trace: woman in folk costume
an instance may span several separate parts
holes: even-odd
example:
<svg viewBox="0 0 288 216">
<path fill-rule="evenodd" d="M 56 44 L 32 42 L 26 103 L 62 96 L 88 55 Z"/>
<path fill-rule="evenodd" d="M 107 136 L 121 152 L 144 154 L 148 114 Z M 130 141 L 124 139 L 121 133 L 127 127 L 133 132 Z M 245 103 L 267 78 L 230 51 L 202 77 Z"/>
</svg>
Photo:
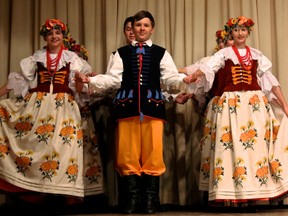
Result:
<svg viewBox="0 0 288 216">
<path fill-rule="evenodd" d="M 77 103 L 80 109 L 81 116 L 82 120 L 83 142 L 84 158 L 83 167 L 84 173 L 84 184 L 85 190 L 84 192 L 85 196 L 90 195 L 96 195 L 104 192 L 103 175 L 100 152 L 99 148 L 97 132 L 95 127 L 91 113 L 91 98 L 87 93 L 82 91 L 83 86 L 81 86 L 81 91 L 74 92 L 74 96 Z M 65 47 L 69 50 L 76 53 L 80 58 L 80 59 L 83 64 L 81 71 L 81 73 L 87 76 L 95 76 L 96 74 L 92 69 L 92 68 L 87 61 L 88 59 L 88 50 L 82 45 L 77 43 L 75 39 L 74 40 L 69 32 L 68 35 L 64 38 L 63 42 Z M 89 89 L 83 88 L 87 91 Z M 74 82 L 74 80 L 71 81 Z"/>
<path fill-rule="evenodd" d="M 213 85 L 207 94 L 204 91 L 203 82 L 207 81 L 203 78 L 205 77 L 201 77 L 201 83 L 200 80 L 196 83 L 196 87 L 195 85 L 191 85 L 189 86 L 189 90 L 192 94 L 193 92 L 193 96 L 199 103 L 199 105 L 200 109 L 205 110 L 206 101 L 210 101 L 211 97 L 216 96 L 214 95 L 221 91 L 221 89 L 218 84 L 218 80 L 217 73 L 214 78 Z M 235 43 L 233 39 L 227 30 L 226 28 L 217 30 L 215 34 L 216 38 L 216 45 L 214 49 L 214 53 L 222 49 L 223 48 L 231 46 Z M 211 57 L 212 56 L 207 56 L 202 58 L 193 64 L 190 65 L 183 68 L 179 68 L 178 71 L 180 73 L 184 73 L 188 75 L 190 75 L 195 72 L 199 69 L 201 64 L 203 64 L 208 61 Z M 198 89 L 197 86 L 202 86 Z"/>
<path fill-rule="evenodd" d="M 30 57 L 21 60 L 20 65 L 21 69 L 20 73 L 9 73 L 7 89 L 13 89 L 15 94 L 21 94 L 24 98 L 23 100 L 13 99 L 7 99 L 0 101 L 0 156 L 0 190 L 11 194 L 19 192 L 28 193 L 36 192 L 52 194 L 66 195 L 70 197 L 83 197 L 85 193 L 85 182 L 91 182 L 93 175 L 98 176 L 100 171 L 86 173 L 83 167 L 83 146 L 85 146 L 81 124 L 81 118 L 78 106 L 74 99 L 75 90 L 74 73 L 83 69 L 83 64 L 80 58 L 73 52 L 64 47 L 63 42 L 69 31 L 66 25 L 58 19 L 47 19 L 40 30 L 40 34 L 47 43 L 46 48 L 37 51 Z"/>
<path fill-rule="evenodd" d="M 82 92 L 82 86 L 80 91 L 74 92 L 75 99 L 79 106 L 82 120 L 83 142 L 84 160 L 83 164 L 84 186 L 84 192 L 85 196 L 92 195 L 96 195 L 104 192 L 102 162 L 100 154 L 100 149 L 98 141 L 98 133 L 96 130 L 91 112 L 91 107 L 92 102 L 87 92 Z M 81 73 L 87 76 L 93 76 L 97 75 L 93 71 L 91 66 L 87 63 L 88 57 L 88 51 L 83 45 L 79 44 L 69 34 L 64 40 L 64 44 L 66 48 L 71 51 L 75 52 L 80 58 L 83 64 L 81 71 Z M 89 89 L 83 88 L 87 91 Z"/>
<path fill-rule="evenodd" d="M 217 72 L 219 85 L 223 86 L 223 92 L 213 97 L 209 103 L 206 111 L 204 132 L 201 144 L 202 149 L 200 179 L 200 189 L 208 192 L 208 199 L 211 205 L 238 206 L 245 206 L 260 203 L 267 203 L 284 198 L 288 190 L 288 170 L 284 168 L 288 165 L 288 147 L 287 143 L 288 137 L 287 133 L 288 127 L 288 106 L 282 93 L 279 82 L 271 73 L 272 64 L 262 52 L 246 45 L 246 40 L 255 22 L 243 16 L 227 20 L 226 26 L 234 40 L 233 46 L 222 49 L 213 55 L 209 61 L 201 65 L 199 70 L 185 79 L 195 83 L 200 76 L 204 75 L 207 81 L 204 87 L 207 92 L 213 84 L 215 74 Z M 286 116 L 279 125 L 269 102 L 277 99 Z"/>
</svg>

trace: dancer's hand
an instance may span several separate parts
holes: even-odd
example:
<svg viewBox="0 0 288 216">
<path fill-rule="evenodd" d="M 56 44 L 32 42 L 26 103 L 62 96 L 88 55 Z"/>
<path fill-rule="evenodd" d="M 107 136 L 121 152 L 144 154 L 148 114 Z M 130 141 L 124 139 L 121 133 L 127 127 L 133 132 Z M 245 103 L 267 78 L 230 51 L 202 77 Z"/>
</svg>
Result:
<svg viewBox="0 0 288 216">
<path fill-rule="evenodd" d="M 175 100 L 175 101 L 180 104 L 184 104 L 189 100 L 187 99 L 191 99 L 193 95 L 194 94 L 185 93 L 182 93 L 178 94 Z"/>
<path fill-rule="evenodd" d="M 78 83 L 89 83 L 90 82 L 90 78 L 87 76 L 81 73 L 77 72 L 76 71 L 75 78 L 75 82 Z"/>
</svg>

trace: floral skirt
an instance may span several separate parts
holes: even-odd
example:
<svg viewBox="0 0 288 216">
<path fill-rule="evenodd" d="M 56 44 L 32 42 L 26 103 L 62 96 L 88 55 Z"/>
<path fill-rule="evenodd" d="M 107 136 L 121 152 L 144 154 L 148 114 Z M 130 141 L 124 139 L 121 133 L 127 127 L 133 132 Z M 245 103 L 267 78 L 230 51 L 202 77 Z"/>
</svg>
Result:
<svg viewBox="0 0 288 216">
<path fill-rule="evenodd" d="M 101 163 L 99 151 L 92 120 L 84 108 L 82 119 L 78 106 L 71 95 L 64 93 L 51 94 L 51 93 L 36 92 L 28 95 L 23 99 L 7 99 L 0 101 L 0 178 L 5 181 L 18 188 L 21 193 L 24 189 L 28 191 L 77 196 L 81 197 L 88 195 L 103 193 L 103 188 Z M 5 188 L 0 186 L 1 191 L 5 191 Z"/>
<path fill-rule="evenodd" d="M 260 91 L 248 91 L 246 92 L 226 92 L 220 97 L 214 97 L 209 103 L 205 115 L 205 125 L 201 142 L 201 155 L 200 182 L 199 184 L 200 190 L 208 191 L 208 200 L 217 203 L 225 203 L 225 205 L 257 203 L 263 202 L 264 204 L 284 198 L 288 191 L 288 119 L 284 114 L 279 122 L 275 116 L 272 108 L 264 94 Z"/>
</svg>

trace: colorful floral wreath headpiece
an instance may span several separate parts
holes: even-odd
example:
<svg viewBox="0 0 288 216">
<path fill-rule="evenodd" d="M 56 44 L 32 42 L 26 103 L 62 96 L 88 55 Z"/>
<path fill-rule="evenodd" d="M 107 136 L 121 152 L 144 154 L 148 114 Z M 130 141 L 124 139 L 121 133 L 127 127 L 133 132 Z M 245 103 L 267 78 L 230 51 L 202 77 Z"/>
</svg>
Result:
<svg viewBox="0 0 288 216">
<path fill-rule="evenodd" d="M 41 26 L 40 31 L 40 35 L 44 37 L 53 29 L 58 29 L 62 31 L 64 37 L 68 35 L 69 31 L 68 27 L 62 21 L 58 19 L 47 19 L 43 25 Z"/>
<path fill-rule="evenodd" d="M 64 41 L 64 46 L 69 50 L 75 52 L 77 55 L 85 60 L 88 60 L 88 52 L 86 48 L 82 45 L 76 43 L 76 40 L 73 39 L 69 33 L 67 36 L 67 37 L 64 38 L 63 43 Z"/>
<path fill-rule="evenodd" d="M 219 45 L 222 41 L 225 44 L 229 37 L 229 32 L 225 29 L 221 29 L 217 31 L 216 32 L 215 37 L 216 35 L 216 42 L 217 44 L 215 48 L 214 49 L 215 52 L 219 51 L 220 49 Z"/>
<path fill-rule="evenodd" d="M 226 31 L 226 29 L 221 29 L 217 31 L 216 32 L 216 42 L 218 43 L 222 41 L 225 43 L 229 37 L 229 32 Z"/>
<path fill-rule="evenodd" d="M 248 18 L 244 16 L 239 16 L 236 18 L 231 18 L 227 21 L 226 26 L 226 27 L 229 32 L 233 29 L 238 26 L 244 26 L 248 29 L 249 33 L 252 29 L 252 26 L 254 26 L 254 24 L 253 20 Z"/>
</svg>

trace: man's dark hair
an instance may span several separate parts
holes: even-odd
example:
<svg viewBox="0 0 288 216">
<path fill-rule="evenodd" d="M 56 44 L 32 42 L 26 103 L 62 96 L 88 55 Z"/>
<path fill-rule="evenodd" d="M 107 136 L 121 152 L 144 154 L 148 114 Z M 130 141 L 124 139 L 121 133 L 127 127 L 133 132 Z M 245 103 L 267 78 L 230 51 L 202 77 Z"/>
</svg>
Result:
<svg viewBox="0 0 288 216">
<path fill-rule="evenodd" d="M 149 18 L 151 22 L 153 29 L 155 25 L 155 23 L 154 19 L 151 13 L 147 11 L 143 10 L 142 10 L 138 12 L 134 15 L 134 17 L 132 22 L 132 26 L 134 25 L 135 21 L 138 21 L 144 18 Z"/>
<path fill-rule="evenodd" d="M 131 16 L 129 17 L 127 17 L 124 22 L 123 27 L 123 31 L 125 31 L 126 26 L 130 21 L 132 26 L 133 18 L 135 17 Z"/>
</svg>

